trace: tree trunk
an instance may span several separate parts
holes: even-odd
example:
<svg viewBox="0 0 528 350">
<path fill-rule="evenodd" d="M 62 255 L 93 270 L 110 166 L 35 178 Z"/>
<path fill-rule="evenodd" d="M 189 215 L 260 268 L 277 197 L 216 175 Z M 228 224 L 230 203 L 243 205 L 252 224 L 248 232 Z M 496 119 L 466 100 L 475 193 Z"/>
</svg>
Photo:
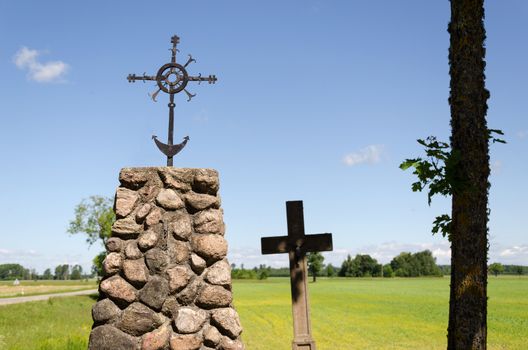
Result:
<svg viewBox="0 0 528 350">
<path fill-rule="evenodd" d="M 450 41 L 449 59 L 451 80 L 449 102 L 451 109 L 451 125 L 452 129 L 451 144 L 453 155 L 459 155 L 460 159 L 454 170 L 455 178 L 460 187 L 455 187 L 452 199 L 451 252 L 451 279 L 448 336 L 448 350 L 486 349 L 487 333 L 487 263 L 488 241 L 487 237 L 489 172 L 488 131 L 486 120 L 488 92 L 485 88 L 484 62 L 485 52 L 484 46 L 485 32 L 483 21 L 484 17 L 484 0 L 451 0 L 451 21 L 449 25 Z"/>
</svg>

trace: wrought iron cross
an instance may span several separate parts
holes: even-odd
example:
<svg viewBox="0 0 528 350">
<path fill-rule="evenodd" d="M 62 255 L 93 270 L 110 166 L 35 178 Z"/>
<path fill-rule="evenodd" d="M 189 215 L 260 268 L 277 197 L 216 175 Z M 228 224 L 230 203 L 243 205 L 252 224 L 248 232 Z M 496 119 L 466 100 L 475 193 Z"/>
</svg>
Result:
<svg viewBox="0 0 528 350">
<path fill-rule="evenodd" d="M 189 139 L 187 135 L 181 144 L 173 145 L 174 113 L 174 95 L 182 91 L 186 92 L 189 101 L 197 94 L 192 94 L 185 89 L 189 81 L 196 81 L 199 83 L 206 80 L 209 84 L 213 84 L 218 80 L 214 74 L 207 77 L 202 77 L 200 73 L 198 76 L 190 76 L 186 69 L 189 64 L 196 61 L 189 53 L 187 62 L 183 65 L 176 62 L 176 53 L 180 51 L 177 48 L 180 38 L 176 35 L 171 38 L 172 47 L 171 52 L 171 62 L 161 66 L 155 76 L 150 76 L 145 73 L 141 76 L 134 74 L 129 74 L 127 78 L 128 82 L 134 82 L 138 80 L 144 81 L 156 81 L 158 89 L 153 93 L 149 95 L 155 103 L 160 90 L 170 95 L 170 101 L 168 105 L 169 109 L 168 143 L 165 144 L 158 140 L 156 135 L 152 136 L 159 150 L 167 156 L 167 166 L 173 166 L 173 157 L 183 149 Z"/>
<path fill-rule="evenodd" d="M 307 279 L 306 253 L 320 251 L 332 251 L 332 235 L 328 233 L 320 234 L 305 235 L 303 211 L 303 201 L 286 201 L 287 217 L 288 236 L 266 237 L 261 238 L 261 246 L 262 254 L 289 253 L 292 303 L 292 311 L 294 331 L 294 338 L 292 342 L 292 350 L 316 350 L 315 341 L 312 339 L 307 286 L 306 278 Z"/>
</svg>

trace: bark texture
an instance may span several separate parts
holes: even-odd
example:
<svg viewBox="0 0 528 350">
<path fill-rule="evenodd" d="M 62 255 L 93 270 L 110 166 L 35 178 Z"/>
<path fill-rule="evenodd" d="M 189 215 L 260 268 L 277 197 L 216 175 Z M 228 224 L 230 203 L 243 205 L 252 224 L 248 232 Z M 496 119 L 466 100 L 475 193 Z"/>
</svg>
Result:
<svg viewBox="0 0 528 350">
<path fill-rule="evenodd" d="M 451 123 L 452 131 L 451 142 L 452 152 L 461 156 L 454 176 L 462 186 L 455 190 L 452 199 L 452 218 L 451 235 L 452 263 L 448 336 L 448 350 L 486 349 L 487 327 L 487 268 L 488 234 L 487 230 L 489 174 L 488 130 L 486 120 L 488 92 L 485 88 L 485 53 L 484 42 L 485 38 L 484 19 L 484 0 L 451 0 L 451 21 L 449 25 L 450 41 L 449 59 L 451 80 L 449 102 L 451 110 Z"/>
</svg>

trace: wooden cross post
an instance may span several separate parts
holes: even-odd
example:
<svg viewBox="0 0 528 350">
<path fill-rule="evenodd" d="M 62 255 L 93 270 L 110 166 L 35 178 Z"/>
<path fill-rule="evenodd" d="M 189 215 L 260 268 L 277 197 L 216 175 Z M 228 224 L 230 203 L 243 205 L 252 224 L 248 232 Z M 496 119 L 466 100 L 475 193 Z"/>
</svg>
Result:
<svg viewBox="0 0 528 350">
<path fill-rule="evenodd" d="M 292 345 L 292 350 L 316 350 L 315 343 L 312 337 L 309 310 L 307 283 L 307 272 L 306 253 L 320 251 L 332 251 L 332 235 L 328 233 L 322 234 L 305 235 L 303 212 L 303 201 L 286 201 L 287 217 L 288 236 L 266 237 L 261 238 L 261 244 L 262 254 L 288 253 L 290 269 L 292 304 L 292 310 L 294 334 Z"/>
</svg>

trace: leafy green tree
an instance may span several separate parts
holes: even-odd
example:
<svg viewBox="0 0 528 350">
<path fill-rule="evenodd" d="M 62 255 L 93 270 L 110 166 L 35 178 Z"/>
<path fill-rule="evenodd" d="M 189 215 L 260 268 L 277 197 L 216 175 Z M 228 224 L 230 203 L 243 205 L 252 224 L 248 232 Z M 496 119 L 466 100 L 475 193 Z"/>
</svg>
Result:
<svg viewBox="0 0 528 350">
<path fill-rule="evenodd" d="M 387 264 L 383 266 L 383 277 L 390 278 L 390 277 L 394 277 L 394 273 L 392 268 L 390 264 Z"/>
<path fill-rule="evenodd" d="M 231 274 L 232 278 L 235 279 L 255 279 L 257 278 L 257 274 L 256 270 L 249 269 L 245 269 L 243 264 L 242 263 L 240 268 L 232 269 Z"/>
<path fill-rule="evenodd" d="M 102 251 L 92 259 L 92 274 L 100 277 L 104 275 L 103 267 L 103 263 L 107 255 L 106 251 Z"/>
<path fill-rule="evenodd" d="M 515 266 L 514 271 L 515 269 L 516 274 L 520 275 L 519 276 L 523 275 L 524 271 L 523 266 Z"/>
<path fill-rule="evenodd" d="M 18 264 L 1 264 L 0 267 L 0 279 L 5 280 L 23 279 L 26 274 L 27 274 L 26 269 L 22 265 Z"/>
<path fill-rule="evenodd" d="M 325 275 L 328 277 L 335 277 L 337 274 L 336 268 L 331 264 L 327 264 L 325 268 Z"/>
<path fill-rule="evenodd" d="M 376 271 L 379 271 L 379 265 L 376 259 L 372 258 L 369 254 L 363 255 L 358 254 L 355 258 L 357 269 L 356 276 L 361 277 L 367 277 L 374 276 Z"/>
<path fill-rule="evenodd" d="M 52 269 L 48 268 L 43 272 L 42 279 L 47 280 L 51 280 L 53 277 L 52 272 L 51 274 L 51 270 Z"/>
<path fill-rule="evenodd" d="M 420 276 L 441 276 L 442 274 L 440 269 L 436 263 L 436 258 L 434 258 L 430 250 L 423 250 L 425 251 L 418 252 L 413 254 L 413 258 L 415 259 L 418 266 Z"/>
<path fill-rule="evenodd" d="M 408 252 L 403 252 L 392 259 L 390 265 L 396 276 L 401 277 L 435 276 L 441 276 L 442 274 L 441 270 L 436 264 L 436 260 L 433 256 L 431 251 L 427 250 L 412 254 Z"/>
<path fill-rule="evenodd" d="M 314 282 L 316 282 L 316 278 L 318 274 L 322 271 L 323 267 L 324 256 L 319 252 L 309 252 L 307 255 L 307 259 L 308 269 L 312 275 L 313 281 Z"/>
<path fill-rule="evenodd" d="M 377 262 L 373 270 L 372 271 L 372 277 L 381 277 L 382 275 L 382 264 L 379 264 Z"/>
<path fill-rule="evenodd" d="M 390 265 L 396 276 L 401 277 L 409 277 L 418 276 L 418 272 L 413 263 L 412 262 L 412 254 L 408 252 L 402 252 L 391 260 Z"/>
<path fill-rule="evenodd" d="M 111 235 L 111 228 L 115 220 L 115 215 L 113 211 L 113 200 L 110 198 L 98 196 L 92 196 L 87 199 L 83 199 L 75 208 L 75 217 L 69 224 L 68 233 L 73 234 L 83 233 L 87 235 L 86 240 L 90 246 L 96 242 L 100 242 L 104 245 L 106 241 Z"/>
<path fill-rule="evenodd" d="M 488 268 L 491 273 L 497 277 L 498 275 L 503 273 L 504 271 L 504 266 L 500 263 L 492 263 Z"/>
<path fill-rule="evenodd" d="M 341 269 L 339 273 L 340 276 L 355 277 L 368 277 L 372 276 L 376 274 L 381 274 L 380 268 L 378 262 L 369 255 L 365 255 L 357 254 L 353 260 L 348 254 L 347 259 L 342 263 Z"/>
<path fill-rule="evenodd" d="M 87 199 L 83 199 L 75 208 L 75 217 L 69 224 L 68 233 L 73 234 L 81 233 L 86 235 L 86 241 L 90 246 L 97 242 L 101 243 L 104 248 L 107 239 L 111 237 L 111 229 L 115 219 L 115 215 L 113 209 L 113 199 L 99 196 L 92 196 Z M 103 276 L 102 264 L 106 255 L 106 250 L 96 256 L 93 260 L 92 272 L 96 272 L 98 276 Z"/>
<path fill-rule="evenodd" d="M 258 268 L 256 269 L 257 275 L 257 279 L 262 280 L 267 279 L 269 276 L 271 269 L 271 267 L 268 267 L 264 264 L 260 264 Z"/>
<path fill-rule="evenodd" d="M 349 277 L 353 276 L 353 271 L 355 270 L 354 263 L 350 255 L 350 253 L 345 260 L 343 262 L 339 271 L 339 276 L 344 277 Z"/>
<path fill-rule="evenodd" d="M 78 280 L 82 279 L 82 266 L 78 265 L 72 266 L 70 278 L 73 280 Z"/>
<path fill-rule="evenodd" d="M 55 270 L 54 279 L 59 280 L 68 280 L 70 277 L 70 265 L 66 264 L 64 264 L 56 266 Z"/>
</svg>

